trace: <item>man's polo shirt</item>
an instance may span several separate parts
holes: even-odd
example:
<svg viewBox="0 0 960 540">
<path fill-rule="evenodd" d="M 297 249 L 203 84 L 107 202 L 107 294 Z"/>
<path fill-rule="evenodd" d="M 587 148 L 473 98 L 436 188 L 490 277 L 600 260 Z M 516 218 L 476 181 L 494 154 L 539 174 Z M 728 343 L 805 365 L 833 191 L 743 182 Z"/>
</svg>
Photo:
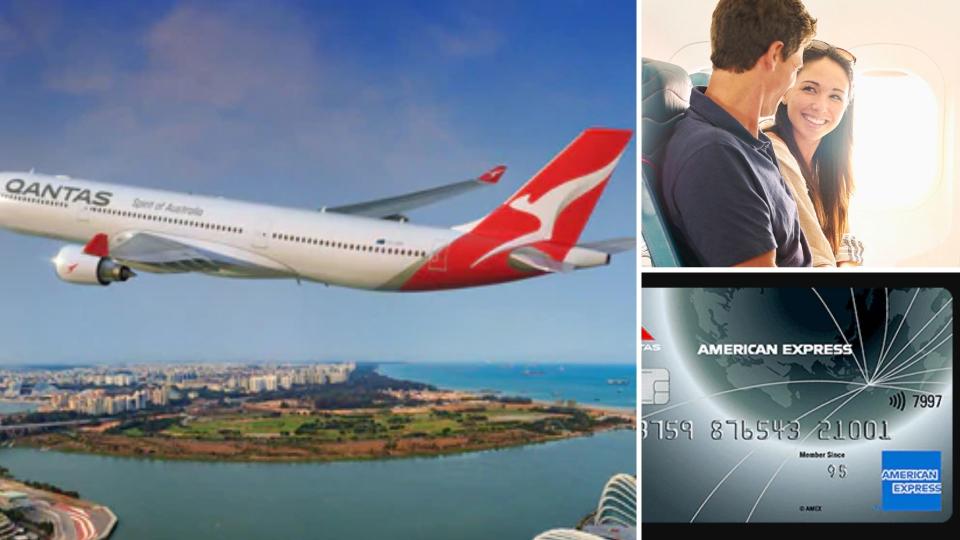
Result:
<svg viewBox="0 0 960 540">
<path fill-rule="evenodd" d="M 690 108 L 679 122 L 667 146 L 662 171 L 661 191 L 668 217 L 692 256 L 703 266 L 732 266 L 775 249 L 776 266 L 794 267 L 811 266 L 812 256 L 799 224 L 797 206 L 780 173 L 770 139 L 762 133 L 756 139 L 732 116 L 704 94 L 705 87 L 697 87 L 691 93 Z"/>
</svg>

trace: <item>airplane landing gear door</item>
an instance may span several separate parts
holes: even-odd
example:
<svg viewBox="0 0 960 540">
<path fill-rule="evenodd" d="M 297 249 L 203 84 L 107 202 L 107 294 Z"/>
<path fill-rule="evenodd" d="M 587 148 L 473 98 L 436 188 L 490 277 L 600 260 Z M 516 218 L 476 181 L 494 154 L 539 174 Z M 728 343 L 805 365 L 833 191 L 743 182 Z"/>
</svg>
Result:
<svg viewBox="0 0 960 540">
<path fill-rule="evenodd" d="M 433 271 L 445 272 L 447 269 L 448 246 L 449 242 L 445 241 L 437 241 L 433 247 L 433 254 L 428 265 L 428 270 Z"/>
</svg>

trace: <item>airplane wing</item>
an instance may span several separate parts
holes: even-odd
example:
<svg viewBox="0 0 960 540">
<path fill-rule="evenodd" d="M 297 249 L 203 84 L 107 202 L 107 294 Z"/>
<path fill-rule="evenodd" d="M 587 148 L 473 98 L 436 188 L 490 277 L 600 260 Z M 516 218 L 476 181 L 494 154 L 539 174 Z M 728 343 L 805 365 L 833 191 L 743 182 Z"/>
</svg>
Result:
<svg viewBox="0 0 960 540">
<path fill-rule="evenodd" d="M 496 184 L 507 168 L 501 164 L 476 178 L 429 189 L 398 196 L 343 206 L 320 208 L 325 212 L 332 212 L 377 218 L 405 220 L 401 213 L 434 203 L 484 186 Z"/>
<path fill-rule="evenodd" d="M 619 238 L 600 241 L 577 244 L 578 247 L 592 249 L 613 255 L 614 254 L 635 249 L 636 249 L 636 238 L 632 237 Z"/>
<path fill-rule="evenodd" d="M 122 233 L 115 238 L 110 248 L 109 257 L 124 265 L 141 270 L 158 273 L 173 273 L 198 272 L 228 277 L 288 277 L 295 274 L 290 269 L 258 254 L 213 242 L 190 239 L 152 232 L 131 231 Z"/>
</svg>

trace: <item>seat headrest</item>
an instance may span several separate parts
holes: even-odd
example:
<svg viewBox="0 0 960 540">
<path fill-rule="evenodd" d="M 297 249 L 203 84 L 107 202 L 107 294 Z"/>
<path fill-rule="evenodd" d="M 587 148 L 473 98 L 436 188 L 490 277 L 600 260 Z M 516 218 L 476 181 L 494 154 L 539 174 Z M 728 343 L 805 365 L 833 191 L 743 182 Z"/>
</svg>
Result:
<svg viewBox="0 0 960 540">
<path fill-rule="evenodd" d="M 690 74 L 690 79 L 693 86 L 708 86 L 710 75 L 709 73 L 699 72 Z"/>
<path fill-rule="evenodd" d="M 643 58 L 642 63 L 642 156 L 657 156 L 668 139 L 674 125 L 688 108 L 692 86 L 689 75 L 681 67 L 665 62 Z"/>
</svg>

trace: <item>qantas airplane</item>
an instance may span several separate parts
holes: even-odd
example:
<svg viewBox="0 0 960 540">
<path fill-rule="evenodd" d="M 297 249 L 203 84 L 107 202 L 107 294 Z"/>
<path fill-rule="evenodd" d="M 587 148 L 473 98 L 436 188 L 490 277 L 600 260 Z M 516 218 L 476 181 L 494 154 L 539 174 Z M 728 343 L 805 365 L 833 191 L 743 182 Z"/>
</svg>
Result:
<svg viewBox="0 0 960 540">
<path fill-rule="evenodd" d="M 353 288 L 387 291 L 425 291 L 486 285 L 609 264 L 612 254 L 633 248 L 636 239 L 626 238 L 579 244 L 578 238 L 631 137 L 630 130 L 595 128 L 586 130 L 498 208 L 480 220 L 448 229 L 420 226 L 409 223 L 403 212 L 482 186 L 496 184 L 507 168 L 499 165 L 475 179 L 390 198 L 346 206 L 315 210 L 286 208 L 173 192 L 120 186 L 58 176 L 16 172 L 0 173 L 0 226 L 21 233 L 75 242 L 62 248 L 53 260 L 57 275 L 68 283 L 98 285 L 127 281 L 136 270 L 159 273 L 199 272 L 220 277 L 249 278 L 294 278 Z"/>
</svg>

